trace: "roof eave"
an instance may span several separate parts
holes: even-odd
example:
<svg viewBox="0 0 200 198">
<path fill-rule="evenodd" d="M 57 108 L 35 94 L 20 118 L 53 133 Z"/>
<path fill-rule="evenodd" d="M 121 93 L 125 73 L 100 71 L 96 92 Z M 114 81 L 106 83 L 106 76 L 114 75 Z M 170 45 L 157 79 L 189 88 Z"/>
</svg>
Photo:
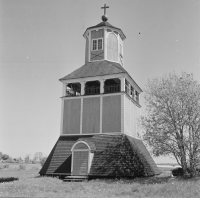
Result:
<svg viewBox="0 0 200 198">
<path fill-rule="evenodd" d="M 64 77 L 58 80 L 61 82 L 71 80 L 78 79 L 76 80 L 87 78 L 91 78 L 105 76 L 109 76 L 121 74 L 126 74 L 126 72 L 122 71 L 122 72 L 110 74 L 105 74 L 94 76 L 80 77 L 76 78 L 78 77 L 73 77 L 68 79 L 64 79 L 66 78 Z"/>
<path fill-rule="evenodd" d="M 121 35 L 123 40 L 127 39 L 126 38 L 126 37 L 122 30 L 120 28 L 105 26 L 101 26 L 99 27 L 94 26 L 87 28 L 83 35 L 83 36 L 85 39 L 88 31 L 89 30 L 105 27 L 110 28 L 111 28 L 115 29 L 119 31 Z"/>
</svg>

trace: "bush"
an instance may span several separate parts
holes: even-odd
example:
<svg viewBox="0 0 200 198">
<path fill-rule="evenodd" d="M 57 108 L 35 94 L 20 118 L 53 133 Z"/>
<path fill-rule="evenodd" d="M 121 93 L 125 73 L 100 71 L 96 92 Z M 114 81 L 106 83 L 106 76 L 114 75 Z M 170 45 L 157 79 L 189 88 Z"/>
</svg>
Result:
<svg viewBox="0 0 200 198">
<path fill-rule="evenodd" d="M 5 154 L 3 154 L 1 158 L 4 160 L 5 160 L 9 159 L 9 155 Z"/>
<path fill-rule="evenodd" d="M 173 169 L 172 172 L 173 176 L 183 176 L 183 169 L 180 167 Z M 187 167 L 187 171 L 190 175 L 191 171 L 189 168 L 188 169 Z M 196 170 L 198 173 L 199 174 L 200 174 L 200 170 L 198 167 Z"/>
<path fill-rule="evenodd" d="M 179 167 L 172 170 L 172 175 L 175 176 L 182 176 L 183 174 L 183 169 Z"/>
<path fill-rule="evenodd" d="M 0 178 L 0 183 L 5 182 L 9 182 L 14 181 L 19 179 L 17 178 L 12 177 L 8 177 L 6 178 Z"/>
<path fill-rule="evenodd" d="M 26 168 L 26 166 L 22 164 L 19 165 L 19 170 L 25 170 Z"/>
</svg>

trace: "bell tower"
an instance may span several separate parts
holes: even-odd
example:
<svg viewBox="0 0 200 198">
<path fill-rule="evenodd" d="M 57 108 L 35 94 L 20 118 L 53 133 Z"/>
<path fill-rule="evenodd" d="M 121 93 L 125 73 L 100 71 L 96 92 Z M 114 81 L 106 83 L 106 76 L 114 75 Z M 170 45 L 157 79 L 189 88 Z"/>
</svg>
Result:
<svg viewBox="0 0 200 198">
<path fill-rule="evenodd" d="M 86 40 L 85 60 L 85 64 L 71 73 L 60 79 L 63 84 L 61 118 L 61 125 L 60 136 L 40 172 L 41 175 L 57 175 L 61 177 L 67 176 L 67 179 L 78 177 L 85 178 L 89 177 L 93 178 L 105 176 L 112 177 L 125 177 L 148 176 L 160 173 L 140 137 L 139 121 L 141 108 L 139 96 L 142 90 L 129 74 L 124 68 L 123 51 L 123 42 L 126 38 L 122 30 L 109 24 L 106 14 L 107 5 L 103 5 L 104 13 L 102 17 L 102 22 L 94 26 L 87 28 L 83 36 Z"/>
<path fill-rule="evenodd" d="M 104 4 L 104 7 L 101 8 L 104 9 L 104 14 L 102 17 L 102 22 L 94 26 L 87 28 L 87 29 L 83 35 L 86 40 L 85 61 L 85 63 L 90 62 L 101 61 L 106 60 L 118 63 L 123 66 L 124 65 L 123 54 L 123 42 L 126 38 L 124 34 L 121 29 L 118 28 L 111 25 L 108 21 L 108 17 L 106 14 L 106 8 L 110 8 Z"/>
</svg>

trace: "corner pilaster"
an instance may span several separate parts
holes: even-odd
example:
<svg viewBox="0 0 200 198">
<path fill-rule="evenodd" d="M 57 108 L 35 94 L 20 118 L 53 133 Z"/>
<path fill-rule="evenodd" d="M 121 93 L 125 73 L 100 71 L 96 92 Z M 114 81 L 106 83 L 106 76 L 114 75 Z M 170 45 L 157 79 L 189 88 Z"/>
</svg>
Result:
<svg viewBox="0 0 200 198">
<path fill-rule="evenodd" d="M 66 93 L 67 85 L 68 84 L 64 83 L 63 84 L 62 96 L 66 96 Z"/>
<path fill-rule="evenodd" d="M 121 84 L 121 92 L 125 92 L 125 78 L 123 77 L 120 78 Z"/>
<path fill-rule="evenodd" d="M 103 94 L 104 92 L 104 84 L 105 80 L 103 79 L 101 79 L 100 82 L 100 93 Z"/>
<path fill-rule="evenodd" d="M 81 95 L 85 95 L 85 81 L 84 81 L 82 82 L 81 83 Z"/>
</svg>

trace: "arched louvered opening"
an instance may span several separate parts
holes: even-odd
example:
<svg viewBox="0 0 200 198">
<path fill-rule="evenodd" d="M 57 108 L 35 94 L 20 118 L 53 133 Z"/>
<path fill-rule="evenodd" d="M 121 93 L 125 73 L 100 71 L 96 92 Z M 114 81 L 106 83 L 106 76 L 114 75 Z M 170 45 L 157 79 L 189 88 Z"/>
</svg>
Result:
<svg viewBox="0 0 200 198">
<path fill-rule="evenodd" d="M 76 175 L 78 176 L 83 175 L 87 175 L 88 173 L 89 155 L 90 148 L 88 144 L 84 142 L 80 141 L 82 142 L 77 142 L 72 148 L 72 171 L 72 175 Z"/>
<path fill-rule="evenodd" d="M 107 59 L 109 60 L 118 62 L 118 41 L 117 37 L 114 33 L 110 33 L 108 34 L 107 43 Z"/>
</svg>

